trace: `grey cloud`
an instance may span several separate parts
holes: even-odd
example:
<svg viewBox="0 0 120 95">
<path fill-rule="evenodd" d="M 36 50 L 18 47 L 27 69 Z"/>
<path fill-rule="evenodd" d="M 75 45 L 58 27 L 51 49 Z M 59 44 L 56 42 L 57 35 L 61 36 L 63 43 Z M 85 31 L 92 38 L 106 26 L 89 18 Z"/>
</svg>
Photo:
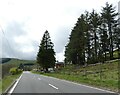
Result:
<svg viewBox="0 0 120 95">
<path fill-rule="evenodd" d="M 54 34 L 55 35 L 54 42 L 54 46 L 56 53 L 61 53 L 66 45 L 68 40 L 69 34 L 71 31 L 69 28 L 70 27 L 65 26 L 61 27 L 57 30 L 59 31 Z"/>
<path fill-rule="evenodd" d="M 17 22 L 13 21 L 14 22 L 9 23 L 5 29 L 3 29 L 4 33 L 2 37 L 2 47 L 1 46 L 0 48 L 2 48 L 2 53 L 2 57 L 15 57 L 25 59 L 30 59 L 28 58 L 33 59 L 33 54 L 32 54 L 28 53 L 30 54 L 25 54 L 22 52 L 20 50 L 21 47 L 24 47 L 24 43 L 23 45 L 21 45 L 15 42 L 14 37 L 17 37 L 21 35 L 26 35 L 26 33 L 23 29 L 24 26 L 21 24 Z"/>
</svg>

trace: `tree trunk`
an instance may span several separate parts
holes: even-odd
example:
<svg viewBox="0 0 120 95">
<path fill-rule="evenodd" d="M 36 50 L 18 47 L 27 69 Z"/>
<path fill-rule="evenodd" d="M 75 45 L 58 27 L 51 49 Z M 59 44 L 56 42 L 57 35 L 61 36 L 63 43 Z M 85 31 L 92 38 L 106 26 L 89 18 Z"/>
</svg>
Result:
<svg viewBox="0 0 120 95">
<path fill-rule="evenodd" d="M 118 59 L 120 59 L 120 48 L 119 44 L 117 44 L 118 50 Z"/>
<path fill-rule="evenodd" d="M 97 37 L 95 31 L 94 32 L 94 43 L 95 53 L 94 58 L 96 64 L 97 61 Z"/>
<path fill-rule="evenodd" d="M 105 52 L 105 62 L 106 60 L 106 50 Z"/>
<path fill-rule="evenodd" d="M 113 41 L 112 36 L 111 25 L 110 24 L 108 25 L 109 29 L 110 41 L 110 52 L 109 50 L 110 54 L 110 59 L 113 59 Z"/>
<path fill-rule="evenodd" d="M 48 72 L 48 68 L 45 68 L 46 72 Z"/>
</svg>

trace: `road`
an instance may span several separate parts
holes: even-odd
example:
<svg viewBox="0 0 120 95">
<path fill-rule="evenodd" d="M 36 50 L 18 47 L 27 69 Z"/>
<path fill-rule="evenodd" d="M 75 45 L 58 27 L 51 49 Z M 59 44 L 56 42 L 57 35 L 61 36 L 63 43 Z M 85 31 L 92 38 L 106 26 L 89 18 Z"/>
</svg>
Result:
<svg viewBox="0 0 120 95">
<path fill-rule="evenodd" d="M 92 87 L 87 86 L 75 83 L 67 81 L 54 78 L 41 75 L 31 73 L 27 71 L 28 72 L 23 72 L 22 76 L 19 81 L 12 93 L 111 93 L 108 91 L 99 89 Z"/>
</svg>

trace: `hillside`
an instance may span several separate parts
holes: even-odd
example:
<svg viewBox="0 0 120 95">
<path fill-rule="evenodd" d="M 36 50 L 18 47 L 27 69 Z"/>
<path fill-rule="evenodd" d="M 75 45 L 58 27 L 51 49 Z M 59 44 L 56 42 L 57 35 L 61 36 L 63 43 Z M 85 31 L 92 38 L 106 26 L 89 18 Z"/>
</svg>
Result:
<svg viewBox="0 0 120 95">
<path fill-rule="evenodd" d="M 0 63 L 2 63 L 2 64 L 7 62 L 11 60 L 11 58 L 0 58 Z"/>
<path fill-rule="evenodd" d="M 0 63 L 4 64 L 8 63 L 6 64 L 14 64 L 27 63 L 35 63 L 35 60 L 24 60 L 13 58 L 0 58 Z"/>
<path fill-rule="evenodd" d="M 10 68 L 14 67 L 18 67 L 20 64 L 20 63 L 24 64 L 25 63 L 31 63 L 35 64 L 35 61 L 33 60 L 22 60 L 13 58 L 2 58 L 2 61 L 4 59 L 4 62 L 1 64 L 0 65 L 2 65 L 2 78 L 7 75 L 9 74 L 9 72 Z M 1 75 L 0 77 L 1 79 Z"/>
</svg>

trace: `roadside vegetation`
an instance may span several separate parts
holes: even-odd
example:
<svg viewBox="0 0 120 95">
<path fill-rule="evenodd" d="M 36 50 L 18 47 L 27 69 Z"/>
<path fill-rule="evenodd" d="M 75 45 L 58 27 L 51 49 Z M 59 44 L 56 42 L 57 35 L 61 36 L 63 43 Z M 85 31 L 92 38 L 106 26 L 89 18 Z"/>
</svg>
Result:
<svg viewBox="0 0 120 95">
<path fill-rule="evenodd" d="M 47 56 L 50 55 L 49 48 L 53 49 L 53 45 L 48 41 L 51 41 L 49 35 L 44 35 L 40 45 L 40 48 L 37 57 L 38 68 L 37 68 L 39 72 L 33 71 L 35 73 L 46 75 L 68 80 L 80 83 L 84 83 L 84 84 L 96 86 L 102 88 L 109 89 L 114 91 L 118 91 L 119 87 L 118 82 L 119 81 L 118 76 L 119 72 L 118 71 L 118 66 L 120 55 L 120 28 L 118 22 L 118 18 L 117 20 L 118 13 L 116 13 L 115 7 L 107 2 L 104 7 L 101 8 L 101 12 L 97 13 L 94 9 L 92 12 L 85 11 L 85 13 L 81 14 L 74 26 L 69 37 L 69 40 L 65 47 L 65 61 L 64 59 L 65 67 L 63 68 L 56 68 L 55 72 L 47 73 L 45 72 L 48 68 L 53 67 L 54 63 L 54 58 L 53 56 Z M 51 55 L 54 55 L 54 53 L 51 53 Z"/>
<path fill-rule="evenodd" d="M 59 69 L 56 69 L 55 72 L 47 73 L 39 72 L 31 71 L 34 73 L 41 74 L 54 77 L 67 80 L 75 82 L 84 84 L 89 85 L 90 85 L 104 89 L 115 91 L 117 92 L 118 90 L 118 60 L 110 62 L 109 62 L 102 64 L 96 64 L 90 65 L 85 67 L 76 65 L 67 65 L 63 68 Z"/>
<path fill-rule="evenodd" d="M 0 64 L 2 68 L 2 76 L 0 78 L 1 78 L 0 83 L 0 90 L 3 94 L 6 90 L 7 89 L 8 89 L 11 84 L 20 76 L 23 70 L 22 66 L 20 65 L 23 64 L 33 63 L 34 65 L 35 61 L 29 60 L 23 60 L 11 58 L 3 58 L 3 60 L 1 59 L 3 62 Z M 29 67 L 25 66 L 28 68 L 24 68 L 28 70 L 29 69 L 31 68 L 28 66 Z"/>
<path fill-rule="evenodd" d="M 6 62 L 2 63 L 2 78 L 4 78 L 4 76 L 6 76 L 10 74 L 9 72 L 11 68 L 13 68 L 13 67 L 19 67 L 20 66 L 20 64 L 25 64 L 25 63 L 35 63 L 35 61 L 32 61 L 32 60 L 20 60 L 20 59 L 14 59 L 14 58 L 11 58 L 11 59 L 10 58 L 4 58 L 4 60 Z M 5 59 L 7 59 L 5 60 Z M 8 60 L 8 59 L 10 59 Z M 7 61 L 6 61 L 7 60 Z"/>
<path fill-rule="evenodd" d="M 2 92 L 2 80 L 0 78 L 0 95 Z"/>
<path fill-rule="evenodd" d="M 8 89 L 11 84 L 12 83 L 22 74 L 20 73 L 18 74 L 11 75 L 5 76 L 2 80 L 2 93 L 3 93 Z"/>
</svg>

